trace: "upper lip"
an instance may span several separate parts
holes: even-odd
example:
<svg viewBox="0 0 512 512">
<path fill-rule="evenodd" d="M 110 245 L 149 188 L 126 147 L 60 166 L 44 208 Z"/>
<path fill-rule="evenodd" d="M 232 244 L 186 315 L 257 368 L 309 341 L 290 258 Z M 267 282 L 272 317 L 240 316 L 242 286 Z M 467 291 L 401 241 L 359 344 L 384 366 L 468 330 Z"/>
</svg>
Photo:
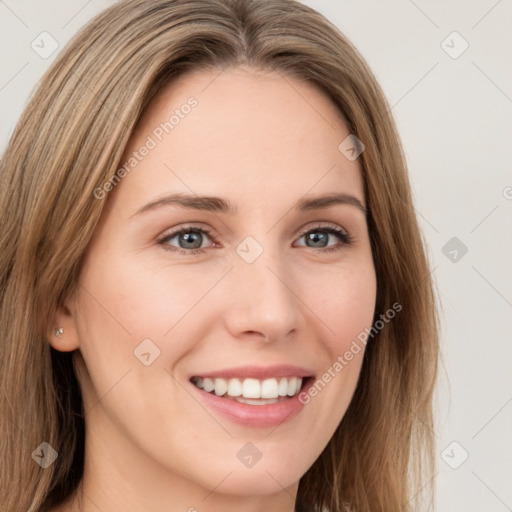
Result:
<svg viewBox="0 0 512 512">
<path fill-rule="evenodd" d="M 293 365 L 286 364 L 284 365 L 262 366 L 248 366 L 227 368 L 213 371 L 197 373 L 190 377 L 215 378 L 222 378 L 226 379 L 235 378 L 253 378 L 261 380 L 274 377 L 278 378 L 283 377 L 298 377 L 303 378 L 313 376 L 313 372 L 305 368 Z"/>
</svg>

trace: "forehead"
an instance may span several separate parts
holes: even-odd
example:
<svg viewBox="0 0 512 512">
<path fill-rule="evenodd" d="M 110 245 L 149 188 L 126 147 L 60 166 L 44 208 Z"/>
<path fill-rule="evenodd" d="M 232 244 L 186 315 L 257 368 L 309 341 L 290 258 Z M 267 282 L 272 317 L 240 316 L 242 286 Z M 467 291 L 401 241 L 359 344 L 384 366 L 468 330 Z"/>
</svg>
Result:
<svg viewBox="0 0 512 512">
<path fill-rule="evenodd" d="M 149 105 L 131 138 L 121 164 L 135 164 L 116 191 L 123 194 L 127 202 L 139 203 L 143 200 L 170 192 L 179 192 L 230 197 L 235 204 L 241 199 L 253 207 L 268 208 L 268 199 L 278 199 L 282 203 L 310 194 L 338 191 L 356 194 L 364 201 L 362 178 L 358 160 L 351 161 L 337 148 L 350 133 L 337 107 L 327 96 L 314 86 L 281 73 L 239 67 L 235 68 L 196 71 L 184 75 L 161 90 Z M 151 148 L 143 157 L 133 155 L 146 146 Z"/>
</svg>

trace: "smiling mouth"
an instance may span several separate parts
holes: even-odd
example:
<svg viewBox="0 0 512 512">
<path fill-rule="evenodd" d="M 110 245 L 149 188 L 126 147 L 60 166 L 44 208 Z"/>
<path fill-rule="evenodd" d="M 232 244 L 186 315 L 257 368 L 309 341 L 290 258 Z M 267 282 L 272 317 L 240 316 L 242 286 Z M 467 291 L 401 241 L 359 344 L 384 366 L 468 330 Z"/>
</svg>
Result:
<svg viewBox="0 0 512 512">
<path fill-rule="evenodd" d="M 289 399 L 297 395 L 303 386 L 303 382 L 307 380 L 300 377 L 285 377 L 261 379 L 249 378 L 211 378 L 195 376 L 189 379 L 196 387 L 208 393 L 213 394 L 219 397 L 250 405 L 268 405 L 278 403 Z"/>
</svg>

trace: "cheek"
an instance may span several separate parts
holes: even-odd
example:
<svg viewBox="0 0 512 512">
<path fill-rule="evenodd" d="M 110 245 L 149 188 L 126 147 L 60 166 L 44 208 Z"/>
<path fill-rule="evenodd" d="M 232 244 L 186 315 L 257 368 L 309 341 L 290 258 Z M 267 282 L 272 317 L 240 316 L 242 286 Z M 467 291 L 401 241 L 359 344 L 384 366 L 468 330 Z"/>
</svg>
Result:
<svg viewBox="0 0 512 512">
<path fill-rule="evenodd" d="M 216 269 L 209 267 L 207 271 L 194 271 L 191 266 L 149 265 L 122 255 L 117 256 L 113 255 L 104 257 L 101 262 L 85 266 L 80 279 L 82 286 L 81 304 L 83 339 L 88 340 L 102 339 L 102 351 L 115 342 L 121 347 L 126 341 L 132 349 L 145 338 L 158 340 L 169 339 L 173 332 L 184 319 L 184 325 L 195 316 L 197 306 L 224 273 L 224 269 Z"/>
<path fill-rule="evenodd" d="M 318 319 L 317 325 L 323 324 L 323 344 L 324 354 L 322 370 L 316 377 L 315 381 L 308 391 L 301 394 L 301 400 L 310 410 L 311 415 L 317 417 L 327 437 L 330 437 L 343 417 L 350 403 L 357 384 L 366 347 L 367 332 L 371 329 L 375 311 L 376 289 L 376 275 L 371 257 L 347 267 L 336 273 L 330 272 L 329 279 L 322 281 L 324 285 L 316 288 L 316 293 L 311 296 L 314 311 Z"/>
<path fill-rule="evenodd" d="M 312 308 L 320 321 L 324 324 L 327 336 L 326 341 L 331 355 L 337 355 L 347 347 L 361 332 L 370 327 L 374 317 L 376 294 L 376 276 L 371 256 L 356 262 L 350 262 L 336 270 L 329 269 L 323 276 L 315 276 L 315 280 L 310 282 L 308 288 L 315 292 L 309 293 L 312 303 Z"/>
<path fill-rule="evenodd" d="M 136 410 L 147 411 L 150 400 L 155 406 L 153 413 L 144 417 L 155 418 L 163 411 L 169 411 L 169 396 L 177 397 L 173 402 L 181 404 L 190 400 L 173 376 L 175 367 L 196 349 L 201 340 L 207 339 L 211 325 L 209 318 L 215 318 L 209 293 L 226 273 L 226 269 L 213 266 L 200 274 L 191 267 L 137 265 L 125 258 L 105 258 L 98 264 L 84 266 L 80 280 L 81 286 L 80 308 L 77 325 L 81 351 L 86 363 L 88 376 L 84 387 L 84 399 L 90 408 L 104 395 L 117 396 L 117 400 L 110 403 L 116 417 L 123 418 L 125 413 L 122 408 L 118 410 L 118 404 L 128 404 Z M 165 388 L 165 394 L 154 393 Z"/>
</svg>

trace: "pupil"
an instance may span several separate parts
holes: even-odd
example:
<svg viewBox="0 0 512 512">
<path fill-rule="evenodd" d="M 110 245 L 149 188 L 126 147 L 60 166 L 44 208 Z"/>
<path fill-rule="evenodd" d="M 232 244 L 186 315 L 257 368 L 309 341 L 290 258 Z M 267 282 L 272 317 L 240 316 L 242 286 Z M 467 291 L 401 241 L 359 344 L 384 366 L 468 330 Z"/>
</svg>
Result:
<svg viewBox="0 0 512 512">
<path fill-rule="evenodd" d="M 188 246 L 187 248 L 199 248 L 201 245 L 201 241 L 199 237 L 200 234 L 196 232 L 190 232 L 182 235 L 182 239 L 187 243 L 192 243 L 194 246 L 192 247 Z M 198 239 L 199 240 L 199 244 L 197 244 Z M 196 241 L 195 245 L 194 244 Z"/>
<path fill-rule="evenodd" d="M 327 234 L 323 233 L 319 235 L 318 236 L 318 232 L 314 232 L 316 233 L 310 233 L 308 239 L 315 243 L 317 243 L 320 239 L 320 242 L 323 238 L 324 242 L 327 240 Z M 322 246 L 326 246 L 323 244 L 319 245 Z"/>
</svg>

